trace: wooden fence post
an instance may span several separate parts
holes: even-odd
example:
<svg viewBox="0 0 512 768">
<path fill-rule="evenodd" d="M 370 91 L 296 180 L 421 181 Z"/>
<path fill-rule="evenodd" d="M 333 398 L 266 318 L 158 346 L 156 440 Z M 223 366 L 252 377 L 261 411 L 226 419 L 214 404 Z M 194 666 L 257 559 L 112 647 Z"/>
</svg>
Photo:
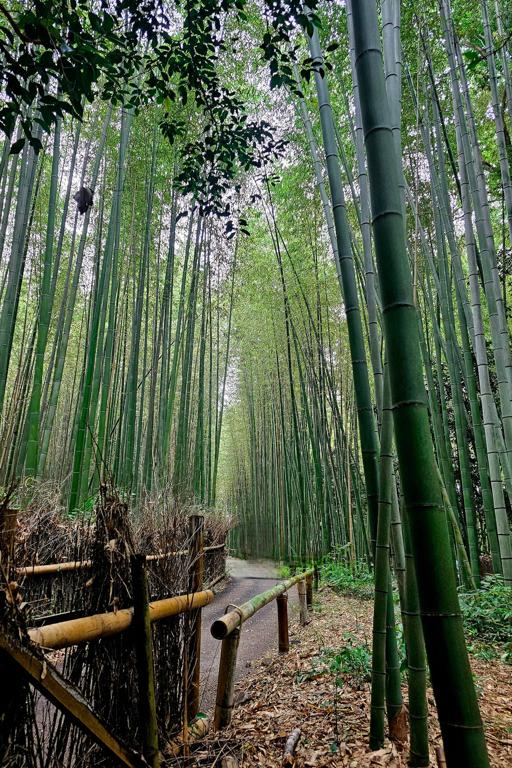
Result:
<svg viewBox="0 0 512 768">
<path fill-rule="evenodd" d="M 160 755 L 158 741 L 158 728 L 156 708 L 152 635 L 149 610 L 149 601 L 145 555 L 132 555 L 131 560 L 131 570 L 134 608 L 133 623 L 133 634 L 135 647 L 138 679 L 139 714 L 143 745 L 143 754 L 151 768 L 160 768 Z"/>
<path fill-rule="evenodd" d="M 190 615 L 190 639 L 188 653 L 187 717 L 190 722 L 198 713 L 200 706 L 200 670 L 201 648 L 201 609 L 196 609 Z M 189 591 L 192 593 L 203 590 L 204 572 L 204 515 L 192 515 L 189 520 L 190 556 L 190 586 Z"/>
<path fill-rule="evenodd" d="M 289 650 L 289 639 L 288 616 L 288 598 L 287 593 L 284 593 L 276 598 L 278 618 L 278 647 L 279 653 L 287 653 Z"/>
<path fill-rule="evenodd" d="M 311 609 L 313 605 L 313 574 L 308 574 L 306 577 L 306 597 L 307 609 Z"/>
<path fill-rule="evenodd" d="M 18 509 L 7 508 L 0 511 L 0 558 L 3 568 L 8 580 L 11 578 L 11 572 L 14 568 L 14 560 L 15 540 Z"/>
<path fill-rule="evenodd" d="M 314 591 L 318 591 L 319 587 L 320 575 L 320 571 L 317 564 L 315 564 L 314 567 Z"/>
<path fill-rule="evenodd" d="M 304 579 L 303 579 L 299 581 L 298 580 L 297 584 L 299 600 L 300 614 L 300 622 L 303 627 L 308 623 L 308 619 L 306 599 L 306 584 Z"/>
<path fill-rule="evenodd" d="M 219 730 L 227 726 L 231 720 L 234 701 L 234 683 L 237 654 L 240 638 L 240 628 L 235 628 L 222 642 L 215 710 L 214 725 L 215 730 Z"/>
</svg>

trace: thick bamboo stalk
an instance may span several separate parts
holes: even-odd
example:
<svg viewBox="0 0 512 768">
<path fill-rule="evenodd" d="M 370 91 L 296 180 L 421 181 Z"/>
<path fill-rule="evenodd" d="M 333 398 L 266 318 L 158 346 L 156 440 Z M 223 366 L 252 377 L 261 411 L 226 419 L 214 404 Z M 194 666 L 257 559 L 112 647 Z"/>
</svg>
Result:
<svg viewBox="0 0 512 768">
<path fill-rule="evenodd" d="M 128 608 L 114 612 L 90 616 L 59 623 L 39 628 L 28 629 L 29 636 L 32 641 L 45 648 L 58 649 L 118 634 L 126 629 L 133 623 L 133 608 Z M 156 601 L 149 604 L 151 622 L 168 618 L 210 604 L 214 599 L 215 595 L 210 589 L 198 593 L 183 595 Z"/>
<path fill-rule="evenodd" d="M 292 587 L 295 584 L 303 580 L 308 573 L 312 573 L 312 569 L 303 573 L 299 574 L 276 586 L 266 591 L 255 596 L 245 603 L 215 621 L 211 627 L 211 633 L 214 638 L 222 640 L 232 633 L 236 628 L 240 626 L 256 612 Z"/>
<path fill-rule="evenodd" d="M 372 200 L 373 226 L 381 287 L 385 335 L 389 365 L 395 435 L 404 500 L 406 506 L 419 593 L 420 608 L 432 681 L 448 764 L 485 768 L 489 766 L 484 732 L 465 643 L 447 524 L 436 467 L 428 415 L 416 311 L 413 301 L 412 281 L 408 265 L 400 195 L 398 159 L 396 158 L 386 93 L 375 2 L 357 0 L 352 3 L 354 22 L 357 75 L 361 91 L 361 103 Z"/>
<path fill-rule="evenodd" d="M 131 570 L 134 605 L 133 610 L 133 634 L 136 656 L 138 680 L 138 700 L 143 749 L 143 754 L 151 768 L 160 768 L 160 759 L 154 671 L 153 648 L 146 568 L 146 561 L 144 555 L 134 555 L 131 559 Z"/>
</svg>

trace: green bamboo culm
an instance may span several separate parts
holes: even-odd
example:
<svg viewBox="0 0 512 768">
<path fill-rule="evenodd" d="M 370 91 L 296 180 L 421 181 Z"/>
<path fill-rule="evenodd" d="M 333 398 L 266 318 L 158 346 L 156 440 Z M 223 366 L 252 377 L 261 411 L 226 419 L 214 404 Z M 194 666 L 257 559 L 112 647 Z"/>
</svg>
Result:
<svg viewBox="0 0 512 768">
<path fill-rule="evenodd" d="M 42 276 L 39 300 L 37 339 L 36 353 L 31 397 L 28 414 L 28 438 L 26 458 L 26 475 L 37 475 L 39 446 L 41 397 L 43 380 L 43 369 L 51 312 L 51 290 L 56 207 L 57 199 L 60 150 L 61 120 L 56 121 L 51 175 L 47 227 Z"/>
<path fill-rule="evenodd" d="M 380 457 L 379 504 L 375 556 L 375 592 L 373 618 L 372 669 L 370 731 L 370 748 L 376 750 L 384 746 L 385 726 L 385 709 L 386 689 L 388 702 L 387 715 L 391 727 L 392 721 L 401 710 L 400 672 L 396 676 L 397 663 L 389 664 L 389 656 L 395 662 L 398 657 L 394 635 L 394 617 L 390 568 L 390 532 L 393 485 L 392 465 L 393 461 L 392 444 L 393 432 L 392 417 L 389 405 L 389 372 L 386 364 L 384 378 L 384 402 L 382 418 Z"/>
<path fill-rule="evenodd" d="M 488 768 L 489 762 L 482 723 L 465 643 L 447 522 L 434 457 L 428 414 L 419 341 L 418 320 L 413 299 L 411 275 L 408 264 L 400 196 L 399 176 L 386 93 L 376 3 L 372 0 L 355 0 L 352 4 L 355 34 L 356 68 L 359 85 L 370 184 L 374 235 L 381 291 L 385 338 L 389 367 L 396 442 L 403 493 L 406 506 L 419 593 L 420 609 L 427 653 L 448 767 Z"/>
<path fill-rule="evenodd" d="M 378 513 L 378 449 L 377 431 L 371 397 L 368 372 L 355 269 L 352 254 L 351 236 L 347 215 L 334 127 L 334 122 L 326 77 L 321 72 L 324 62 L 319 41 L 318 33 L 315 28 L 309 40 L 311 57 L 315 65 L 315 79 L 329 185 L 331 196 L 344 301 L 349 337 L 349 341 L 364 474 L 365 476 L 369 523 L 373 554 L 375 543 Z"/>
</svg>

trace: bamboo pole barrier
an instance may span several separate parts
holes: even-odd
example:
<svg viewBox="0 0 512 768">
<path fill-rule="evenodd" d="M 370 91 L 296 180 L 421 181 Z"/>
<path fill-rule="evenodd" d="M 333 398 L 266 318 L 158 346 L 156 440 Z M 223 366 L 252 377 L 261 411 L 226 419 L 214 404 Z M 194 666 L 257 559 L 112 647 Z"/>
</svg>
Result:
<svg viewBox="0 0 512 768">
<path fill-rule="evenodd" d="M 188 690 L 187 694 L 188 712 L 188 720 L 192 720 L 198 713 L 200 708 L 200 669 L 201 647 L 201 609 L 199 608 L 191 614 L 190 631 L 190 638 L 188 654 Z M 203 589 L 204 573 L 204 515 L 192 515 L 189 519 L 191 544 L 190 548 L 191 558 L 191 568 L 189 589 L 191 593 L 199 592 Z"/>
<path fill-rule="evenodd" d="M 142 555 L 132 555 L 131 560 L 131 568 L 133 595 L 133 634 L 136 659 L 138 682 L 138 693 L 139 715 L 144 757 L 151 768 L 159 768 L 161 760 L 158 739 L 158 728 L 154 673 L 153 642 L 150 618 L 150 613 L 146 567 L 146 558 Z"/>
<path fill-rule="evenodd" d="M 289 590 L 292 586 L 305 578 L 310 571 L 306 571 L 291 578 L 262 593 L 258 594 L 245 603 L 215 621 L 211 627 L 211 633 L 214 638 L 222 640 L 230 634 L 233 630 L 241 625 L 256 612 L 285 592 Z"/>
<path fill-rule="evenodd" d="M 305 579 L 308 574 L 312 574 L 312 569 L 297 575 L 254 597 L 250 600 L 226 614 L 212 624 L 211 633 L 216 639 L 222 639 L 221 656 L 219 666 L 214 723 L 214 727 L 217 731 L 227 726 L 231 721 L 234 699 L 234 681 L 238 646 L 240 639 L 240 630 L 244 622 L 260 609 L 276 599 L 278 606 L 279 640 L 279 650 L 289 650 L 287 599 L 286 592 L 295 584 L 304 584 L 304 602 L 305 600 Z"/>
<path fill-rule="evenodd" d="M 86 570 L 92 567 L 92 560 L 87 560 L 85 561 L 70 561 L 59 563 L 51 563 L 47 564 L 21 567 L 16 567 L 16 572 L 18 576 L 42 576 L 63 573 L 80 570 Z"/>
<path fill-rule="evenodd" d="M 234 682 L 237 654 L 240 638 L 240 628 L 236 627 L 224 638 L 222 642 L 215 710 L 214 723 L 214 729 L 219 730 L 225 727 L 230 723 L 231 719 L 234 702 Z"/>
<path fill-rule="evenodd" d="M 117 634 L 125 630 L 133 623 L 133 607 L 112 612 L 90 616 L 58 623 L 43 627 L 29 629 L 28 633 L 31 640 L 44 648 L 59 649 Z M 149 603 L 150 622 L 158 621 L 187 611 L 206 606 L 214 600 L 215 595 L 212 590 L 205 590 L 198 593 L 178 596 Z"/>
<path fill-rule="evenodd" d="M 278 621 L 278 647 L 279 653 L 287 653 L 289 650 L 289 637 L 288 614 L 288 597 L 286 592 L 277 597 L 276 601 L 277 605 Z"/>
<path fill-rule="evenodd" d="M 306 595 L 306 584 L 304 578 L 297 582 L 298 595 L 299 599 L 300 621 L 301 626 L 305 626 L 308 622 L 307 602 Z"/>
<path fill-rule="evenodd" d="M 306 576 L 306 599 L 307 609 L 311 609 L 313 605 L 313 574 L 311 573 Z"/>
<path fill-rule="evenodd" d="M 52 563 L 37 565 L 18 567 L 15 569 L 18 576 L 42 576 L 62 573 L 80 570 L 86 570 L 92 567 L 92 560 L 87 560 L 83 561 L 67 561 L 59 563 Z M 189 555 L 189 549 L 163 553 L 150 554 L 145 556 L 147 562 L 155 561 L 173 557 L 184 556 Z M 213 551 L 217 551 L 225 548 L 227 544 L 223 543 L 222 544 L 205 547 L 203 551 L 206 554 Z"/>
</svg>

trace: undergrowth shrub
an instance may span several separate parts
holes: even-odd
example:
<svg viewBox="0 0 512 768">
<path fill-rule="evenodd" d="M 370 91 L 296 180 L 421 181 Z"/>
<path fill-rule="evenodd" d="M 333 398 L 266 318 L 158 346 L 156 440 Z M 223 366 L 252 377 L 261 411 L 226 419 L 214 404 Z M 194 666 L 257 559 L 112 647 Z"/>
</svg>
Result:
<svg viewBox="0 0 512 768">
<path fill-rule="evenodd" d="M 368 646 L 364 643 L 357 642 L 351 635 L 345 634 L 344 636 L 345 644 L 339 649 L 330 653 L 329 666 L 329 671 L 337 677 L 342 675 L 349 679 L 354 683 L 360 684 L 364 682 L 369 682 L 371 678 L 371 652 Z"/>
<path fill-rule="evenodd" d="M 297 673 L 296 680 L 299 683 L 327 674 L 333 675 L 337 686 L 341 686 L 345 682 L 358 686 L 371 680 L 371 651 L 367 644 L 360 641 L 348 632 L 343 634 L 343 644 L 341 648 L 322 648 L 319 654 L 312 658 L 310 667 Z"/>
<path fill-rule="evenodd" d="M 321 564 L 321 580 L 335 591 L 362 599 L 368 600 L 373 598 L 374 594 L 373 575 L 364 564 L 359 563 L 352 566 L 345 561 L 339 559 L 334 554 L 324 558 Z"/>
<path fill-rule="evenodd" d="M 512 588 L 505 585 L 501 577 L 494 575 L 490 575 L 482 579 L 482 585 L 480 589 L 473 592 L 464 593 L 460 594 L 460 600 L 466 631 L 471 640 L 486 644 L 498 644 L 504 646 L 503 660 L 512 663 Z M 490 652 L 480 648 L 478 655 L 484 657 Z"/>
</svg>

